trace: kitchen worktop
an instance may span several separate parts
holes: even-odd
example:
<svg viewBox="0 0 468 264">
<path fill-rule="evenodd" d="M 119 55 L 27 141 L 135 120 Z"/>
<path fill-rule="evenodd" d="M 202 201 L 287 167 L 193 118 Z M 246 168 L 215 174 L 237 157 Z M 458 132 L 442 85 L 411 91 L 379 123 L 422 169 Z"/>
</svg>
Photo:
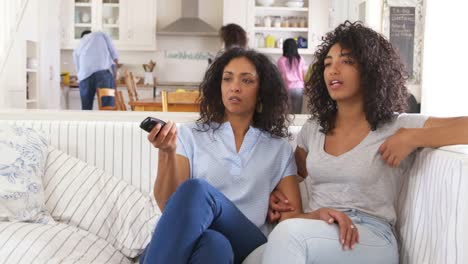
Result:
<svg viewBox="0 0 468 264">
<path fill-rule="evenodd" d="M 156 82 L 156 86 L 189 86 L 194 87 L 192 86 L 198 87 L 200 84 L 200 82 L 176 82 L 166 81 Z"/>
<path fill-rule="evenodd" d="M 165 82 L 157 82 L 155 87 L 152 85 L 137 84 L 137 89 L 139 98 L 153 98 L 159 96 L 161 90 L 174 91 L 178 89 L 193 90 L 197 90 L 200 83 L 198 82 L 171 82 L 167 81 Z M 68 109 L 77 110 L 81 109 L 81 103 L 79 90 L 78 83 L 71 83 L 68 85 L 61 85 L 62 89 L 61 91 L 62 95 L 62 109 Z M 119 91 L 122 91 L 124 98 L 124 102 L 129 102 L 127 88 L 124 83 L 119 83 L 117 86 Z M 94 102 L 94 108 L 97 109 L 97 102 Z"/>
<path fill-rule="evenodd" d="M 156 82 L 156 87 L 161 87 L 159 86 L 166 87 L 170 87 L 175 86 L 183 88 L 190 87 L 198 87 L 200 84 L 200 82 L 178 82 L 166 81 L 162 81 L 160 82 Z M 61 84 L 61 86 L 67 86 L 71 88 L 77 88 L 79 87 L 77 82 L 72 82 L 68 85 Z M 139 88 L 153 88 L 153 85 L 137 84 L 138 89 Z M 118 83 L 117 86 L 119 87 L 126 86 L 126 84 L 124 83 Z"/>
</svg>

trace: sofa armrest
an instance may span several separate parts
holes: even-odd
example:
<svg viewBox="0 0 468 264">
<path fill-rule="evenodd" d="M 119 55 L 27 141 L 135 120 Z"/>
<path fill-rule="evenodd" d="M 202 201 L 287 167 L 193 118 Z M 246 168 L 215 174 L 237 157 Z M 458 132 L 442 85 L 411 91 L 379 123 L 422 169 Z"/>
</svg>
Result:
<svg viewBox="0 0 468 264">
<path fill-rule="evenodd" d="M 412 166 L 404 176 L 397 206 L 398 221 L 396 227 L 400 242 L 400 263 L 468 263 L 468 228 L 466 224 L 468 220 L 468 152 L 463 153 L 454 148 L 449 149 L 425 149 L 418 153 Z"/>
</svg>

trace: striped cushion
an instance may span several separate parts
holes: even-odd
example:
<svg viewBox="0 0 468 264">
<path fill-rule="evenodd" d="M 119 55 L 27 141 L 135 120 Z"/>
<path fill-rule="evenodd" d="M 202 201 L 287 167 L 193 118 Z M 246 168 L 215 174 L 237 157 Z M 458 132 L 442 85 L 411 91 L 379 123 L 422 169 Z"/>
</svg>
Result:
<svg viewBox="0 0 468 264">
<path fill-rule="evenodd" d="M 46 164 L 45 175 L 43 180 L 45 191 L 46 205 L 56 221 L 68 224 L 89 231 L 106 240 L 128 257 L 134 257 L 140 254 L 149 241 L 159 215 L 159 210 L 151 196 L 142 193 L 135 187 L 117 178 L 112 176 L 100 169 L 90 165 L 53 147 L 49 147 L 49 153 Z"/>
<path fill-rule="evenodd" d="M 1 263 L 17 263 L 22 264 L 33 263 L 37 264 L 74 263 L 78 264 L 93 263 L 130 263 L 132 262 L 128 259 L 105 240 L 91 233 L 78 228 L 60 223 L 45 224 L 40 224 L 13 222 L 0 222 L 0 259 Z"/>
<path fill-rule="evenodd" d="M 399 196 L 397 229 L 400 240 L 400 263 L 404 264 L 421 263 L 433 264 L 444 263 L 468 263 L 468 253 L 467 249 L 468 241 L 468 207 L 466 203 L 468 199 L 468 159 L 466 155 L 462 155 L 442 150 L 424 149 L 416 158 L 411 169 L 404 178 L 404 183 Z"/>
</svg>

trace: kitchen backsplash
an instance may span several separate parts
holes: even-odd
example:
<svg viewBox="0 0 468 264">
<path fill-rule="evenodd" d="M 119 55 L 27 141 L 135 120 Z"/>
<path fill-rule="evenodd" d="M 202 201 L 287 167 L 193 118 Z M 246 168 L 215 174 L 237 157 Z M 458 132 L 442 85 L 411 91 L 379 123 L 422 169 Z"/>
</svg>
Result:
<svg viewBox="0 0 468 264">
<path fill-rule="evenodd" d="M 123 64 L 123 69 L 126 69 L 132 72 L 137 76 L 143 76 L 144 72 L 142 64 L 147 63 L 151 60 L 156 61 L 156 66 L 153 74 L 157 77 L 159 81 L 170 82 L 200 82 L 208 66 L 208 59 L 216 57 L 216 53 L 211 51 L 197 51 L 165 50 L 167 51 L 153 52 L 119 52 L 119 63 Z M 61 72 L 70 72 L 71 76 L 76 74 L 75 67 L 73 61 L 73 52 L 69 50 L 62 50 L 61 55 Z"/>
</svg>

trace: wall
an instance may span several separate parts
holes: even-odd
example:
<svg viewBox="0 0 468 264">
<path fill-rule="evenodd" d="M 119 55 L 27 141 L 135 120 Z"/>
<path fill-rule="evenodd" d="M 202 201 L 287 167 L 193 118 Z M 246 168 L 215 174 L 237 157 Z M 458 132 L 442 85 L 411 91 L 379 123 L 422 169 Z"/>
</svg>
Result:
<svg viewBox="0 0 468 264">
<path fill-rule="evenodd" d="M 381 0 L 330 0 L 330 10 L 329 25 L 330 29 L 334 29 L 337 26 L 342 23 L 346 20 L 354 21 L 358 20 L 362 21 L 366 25 L 378 32 L 382 32 L 382 4 L 383 4 Z M 364 4 L 365 6 L 364 14 L 362 14 L 365 19 L 361 19 L 359 12 L 359 8 L 361 4 Z"/>
<path fill-rule="evenodd" d="M 39 27 L 40 45 L 41 67 L 41 77 L 39 87 L 40 96 L 39 108 L 60 109 L 60 26 L 59 13 L 61 0 L 41 0 L 41 4 L 39 6 L 39 14 L 40 18 Z"/>
<path fill-rule="evenodd" d="M 29 0 L 29 3 L 25 11 L 14 40 L 13 46 L 7 59 L 2 78 L 0 90 L 0 96 L 4 99 L 2 105 L 1 103 L 0 108 L 23 107 L 26 105 L 26 70 L 26 40 L 38 41 L 38 23 L 39 19 L 37 10 L 39 0 Z"/>
<path fill-rule="evenodd" d="M 60 0 L 29 0 L 24 14 L 15 37 L 14 43 L 7 60 L 5 70 L 0 78 L 0 108 L 23 108 L 26 104 L 26 44 L 26 40 L 31 40 L 37 42 L 39 63 L 39 67 L 37 75 L 40 81 L 38 89 L 40 93 L 38 107 L 43 108 L 60 108 L 59 68 L 60 63 L 59 52 L 58 17 L 58 8 Z"/>
<path fill-rule="evenodd" d="M 466 51 L 466 43 L 468 43 L 468 36 L 465 23 L 460 20 L 466 16 L 466 10 L 468 10 L 468 2 L 464 1 L 458 1 L 455 7 L 446 1 L 432 0 L 427 0 L 425 13 L 426 25 L 424 40 L 423 64 L 422 69 L 422 112 L 429 115 L 444 116 L 468 115 L 468 86 L 466 82 L 468 54 Z"/>
<path fill-rule="evenodd" d="M 248 28 L 247 21 L 248 21 L 247 14 L 248 4 L 248 0 L 224 0 L 223 7 L 223 11 L 224 15 L 223 20 L 223 24 L 235 23 L 246 29 Z"/>
</svg>

